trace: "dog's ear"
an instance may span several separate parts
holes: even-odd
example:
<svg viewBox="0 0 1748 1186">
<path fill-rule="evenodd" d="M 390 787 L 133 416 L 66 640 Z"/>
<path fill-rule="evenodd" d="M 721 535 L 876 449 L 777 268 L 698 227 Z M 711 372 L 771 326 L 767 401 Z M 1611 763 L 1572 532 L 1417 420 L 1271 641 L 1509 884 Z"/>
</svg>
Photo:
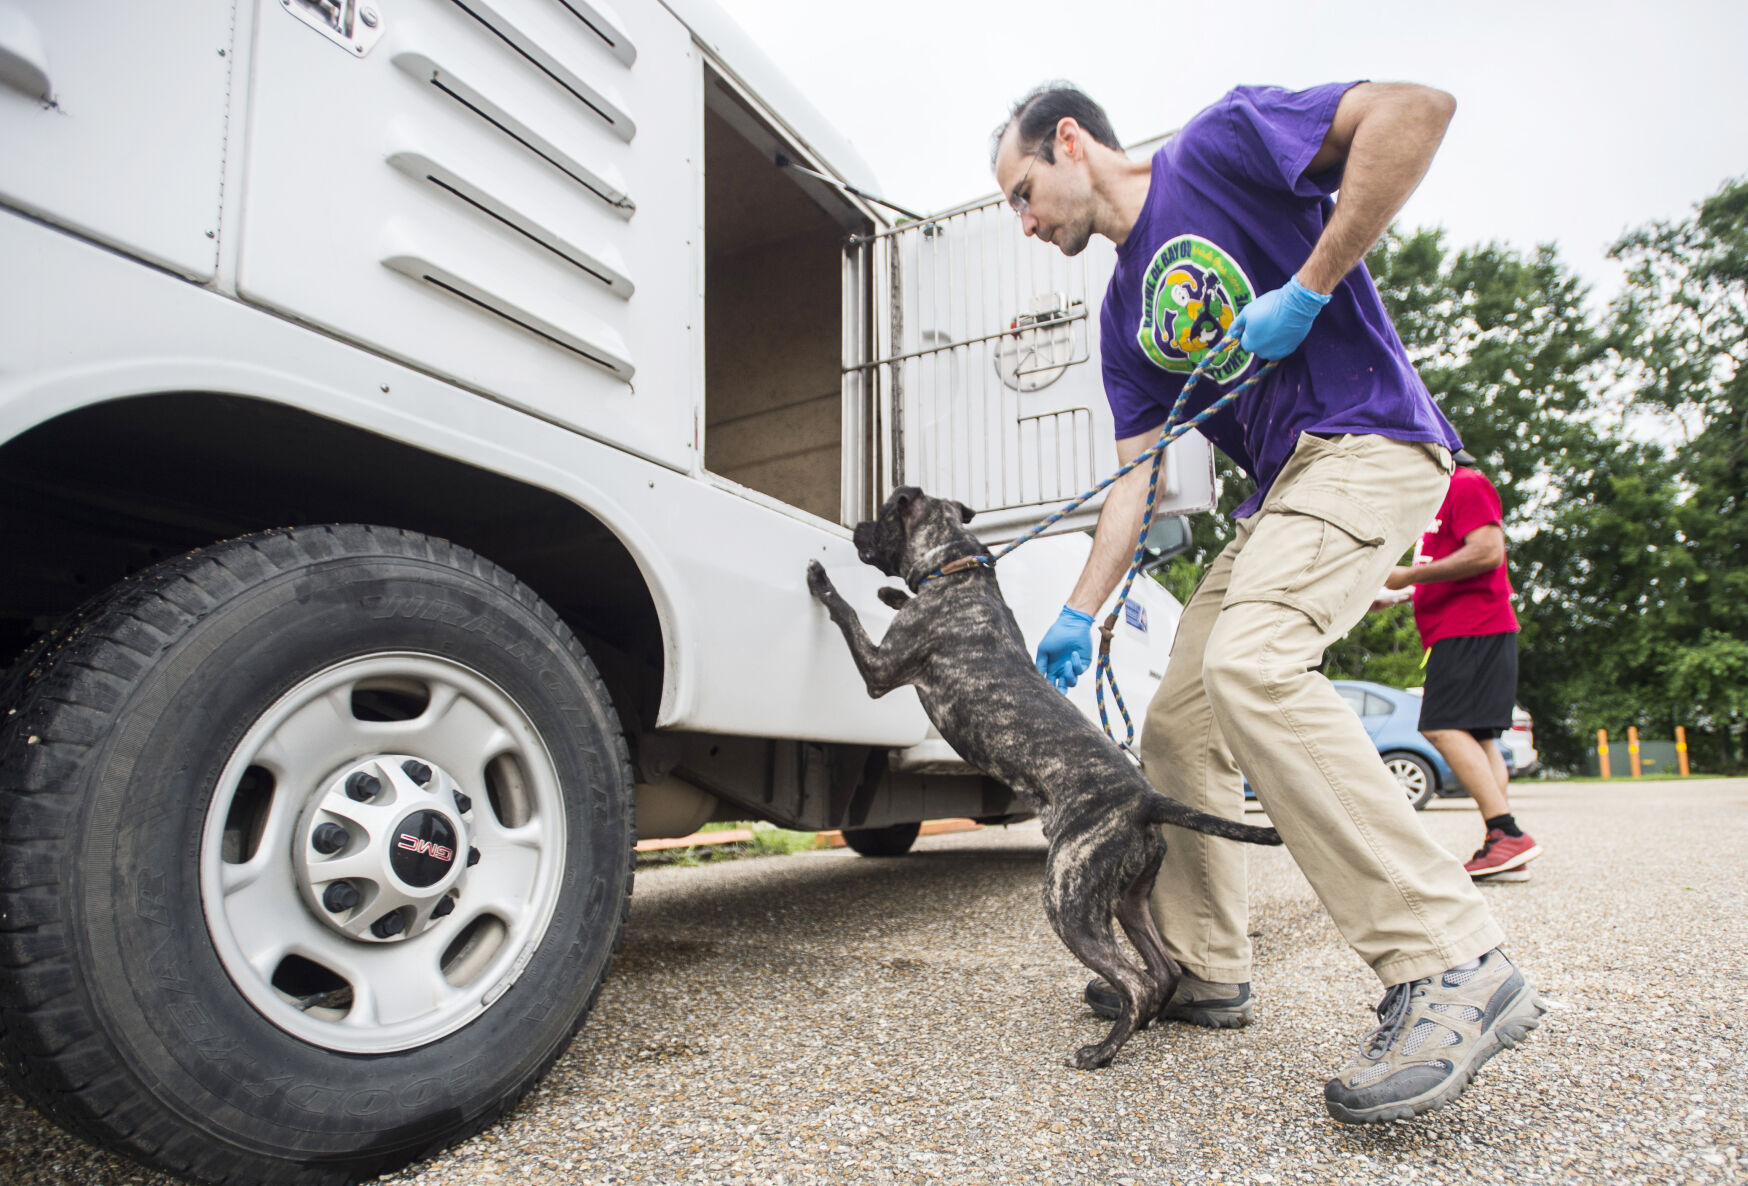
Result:
<svg viewBox="0 0 1748 1186">
<path fill-rule="evenodd" d="M 919 497 L 913 498 L 905 494 L 900 494 L 895 497 L 895 503 L 900 519 L 907 531 L 916 527 L 921 521 L 926 510 L 925 498 Z"/>
<path fill-rule="evenodd" d="M 957 506 L 962 523 L 967 523 L 971 522 L 974 516 L 973 510 L 962 503 L 955 501 L 952 505 Z"/>
<path fill-rule="evenodd" d="M 901 609 L 910 599 L 909 595 L 903 591 L 890 586 L 882 586 L 877 591 L 877 598 L 894 610 Z"/>
</svg>

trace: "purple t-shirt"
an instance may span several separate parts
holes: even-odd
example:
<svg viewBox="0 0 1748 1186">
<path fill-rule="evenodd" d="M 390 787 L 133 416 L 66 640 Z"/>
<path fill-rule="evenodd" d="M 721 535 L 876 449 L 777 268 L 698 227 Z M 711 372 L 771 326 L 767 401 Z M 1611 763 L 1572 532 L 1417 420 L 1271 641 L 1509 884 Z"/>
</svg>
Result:
<svg viewBox="0 0 1748 1186">
<path fill-rule="evenodd" d="M 1274 87 L 1239 87 L 1200 113 L 1154 155 L 1148 198 L 1118 257 L 1101 313 L 1102 369 L 1119 439 L 1160 428 L 1200 355 L 1220 340 L 1235 314 L 1255 297 L 1284 285 L 1308 258 L 1330 215 L 1341 170 L 1308 176 L 1304 170 L 1320 148 L 1348 82 L 1293 93 Z M 1256 511 L 1303 433 L 1362 433 L 1460 448 L 1460 442 L 1410 363 L 1363 263 L 1345 275 L 1303 342 L 1265 380 L 1200 426 L 1200 431 L 1257 482 L 1257 492 L 1233 513 L 1240 519 Z M 1203 409 L 1254 369 L 1252 356 L 1239 348 L 1197 383 L 1186 404 L 1185 417 Z"/>
</svg>

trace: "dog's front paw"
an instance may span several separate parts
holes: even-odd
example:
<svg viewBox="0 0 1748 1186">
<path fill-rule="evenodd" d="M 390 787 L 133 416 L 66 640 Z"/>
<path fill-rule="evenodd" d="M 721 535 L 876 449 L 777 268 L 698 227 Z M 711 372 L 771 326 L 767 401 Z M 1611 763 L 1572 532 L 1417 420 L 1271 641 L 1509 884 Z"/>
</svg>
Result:
<svg viewBox="0 0 1748 1186">
<path fill-rule="evenodd" d="M 835 593 L 835 589 L 821 564 L 817 561 L 810 561 L 807 570 L 807 585 L 813 597 L 823 603 Z"/>
<path fill-rule="evenodd" d="M 910 601 L 909 595 L 903 591 L 889 586 L 883 586 L 877 590 L 876 595 L 881 602 L 894 610 L 900 609 Z"/>
</svg>

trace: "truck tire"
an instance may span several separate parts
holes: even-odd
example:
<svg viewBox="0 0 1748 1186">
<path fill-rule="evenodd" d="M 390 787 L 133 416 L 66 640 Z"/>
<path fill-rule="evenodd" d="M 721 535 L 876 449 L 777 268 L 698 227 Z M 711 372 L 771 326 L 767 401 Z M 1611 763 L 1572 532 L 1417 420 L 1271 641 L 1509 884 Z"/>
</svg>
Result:
<svg viewBox="0 0 1748 1186">
<path fill-rule="evenodd" d="M 861 829 L 846 829 L 842 832 L 846 845 L 860 855 L 881 857 L 903 855 L 909 851 L 920 832 L 920 822 L 892 824 L 885 827 Z"/>
<path fill-rule="evenodd" d="M 214 1183 L 335 1183 L 384 1172 L 469 1136 L 509 1109 L 559 1057 L 594 1002 L 622 938 L 634 866 L 633 780 L 621 727 L 593 664 L 553 610 L 501 568 L 441 540 L 389 528 L 337 525 L 261 532 L 166 561 L 109 589 L 33 649 L 5 681 L 12 703 L 0 707 L 0 1061 L 23 1097 L 73 1132 L 153 1166 Z"/>
</svg>

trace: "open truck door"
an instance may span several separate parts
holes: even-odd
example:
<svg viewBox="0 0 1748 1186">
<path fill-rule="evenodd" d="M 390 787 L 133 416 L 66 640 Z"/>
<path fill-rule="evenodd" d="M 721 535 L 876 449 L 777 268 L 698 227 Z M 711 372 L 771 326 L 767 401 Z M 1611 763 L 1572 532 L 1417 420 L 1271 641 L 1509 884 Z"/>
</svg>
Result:
<svg viewBox="0 0 1748 1186">
<path fill-rule="evenodd" d="M 923 219 L 850 239 L 846 287 L 864 292 L 867 317 L 846 330 L 846 406 L 873 409 L 867 464 L 876 472 L 874 505 L 897 486 L 910 485 L 963 502 L 976 513 L 972 528 L 987 545 L 1010 541 L 1117 469 L 1114 421 L 1104 395 L 1099 364 L 1099 309 L 1116 261 L 1115 245 L 1098 236 L 1075 258 L 1028 237 L 999 193 Z M 1104 502 L 1102 492 L 1052 526 L 1051 537 L 1028 543 L 1000 563 L 1003 592 L 1032 648 L 1052 622 L 1091 549 L 1088 535 Z M 1117 626 L 1111 660 L 1136 724 L 1165 666 L 1181 607 L 1156 581 L 1137 579 Z M 1218 497 L 1211 446 L 1199 433 L 1189 433 L 1166 450 L 1157 497 L 1156 520 L 1213 509 Z M 931 730 L 930 740 L 896 754 L 899 767 L 951 771 L 958 758 Z M 1091 672 L 1069 694 L 1092 719 L 1099 717 Z M 1125 732 L 1115 705 L 1108 710 L 1120 740 Z"/>
<path fill-rule="evenodd" d="M 881 496 L 900 485 L 916 485 L 933 495 L 957 499 L 977 512 L 977 532 L 987 544 L 1009 540 L 1117 469 L 1114 424 L 1100 381 L 1098 310 L 1115 261 L 1115 245 L 1098 236 L 1075 258 L 1026 237 L 1000 194 L 851 241 L 849 271 L 869 276 L 873 285 L 867 357 L 854 359 L 846 375 L 876 393 L 882 450 Z M 1211 510 L 1217 500 L 1211 446 L 1198 434 L 1188 434 L 1167 451 L 1155 513 L 1165 515 Z M 1056 532 L 1092 527 L 1103 500 L 1102 493 L 1054 526 Z"/>
</svg>

